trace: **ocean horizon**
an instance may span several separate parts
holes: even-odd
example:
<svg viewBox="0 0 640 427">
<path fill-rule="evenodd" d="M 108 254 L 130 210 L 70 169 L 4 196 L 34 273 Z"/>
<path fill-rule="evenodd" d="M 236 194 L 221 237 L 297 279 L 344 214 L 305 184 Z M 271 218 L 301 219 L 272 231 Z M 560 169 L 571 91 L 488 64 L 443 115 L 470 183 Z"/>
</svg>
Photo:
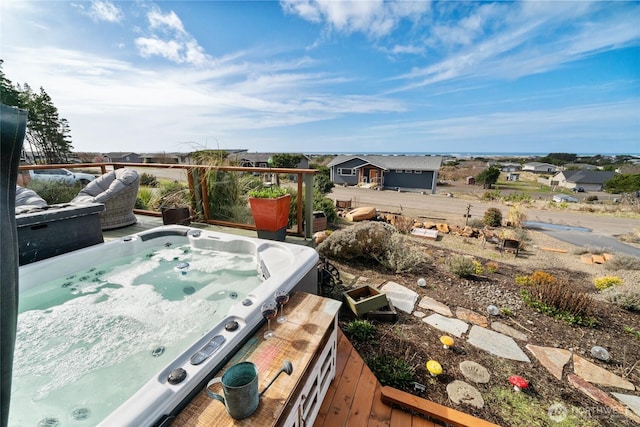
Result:
<svg viewBox="0 0 640 427">
<path fill-rule="evenodd" d="M 526 157 L 544 157 L 551 153 L 547 152 L 484 152 L 445 151 L 437 152 L 428 151 L 422 152 L 351 152 L 307 152 L 308 155 L 369 155 L 410 156 L 437 156 L 463 158 L 492 157 L 513 157 L 517 158 Z M 608 156 L 631 156 L 640 157 L 640 153 L 570 153 L 575 154 L 579 157 Z"/>
</svg>

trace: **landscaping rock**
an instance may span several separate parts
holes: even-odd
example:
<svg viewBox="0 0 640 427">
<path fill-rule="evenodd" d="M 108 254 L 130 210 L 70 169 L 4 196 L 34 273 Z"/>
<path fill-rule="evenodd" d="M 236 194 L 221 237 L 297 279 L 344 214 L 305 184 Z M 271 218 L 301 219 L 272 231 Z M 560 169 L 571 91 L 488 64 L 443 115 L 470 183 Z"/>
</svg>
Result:
<svg viewBox="0 0 640 427">
<path fill-rule="evenodd" d="M 577 375 L 581 378 L 589 382 L 606 386 L 615 387 L 633 391 L 635 387 L 632 383 L 612 373 L 605 369 L 574 354 L 573 356 L 574 372 Z"/>
<path fill-rule="evenodd" d="M 459 338 L 467 331 L 469 325 L 461 320 L 445 317 L 439 314 L 433 314 L 421 320 L 424 322 L 434 327 L 435 328 L 455 336 Z"/>
<path fill-rule="evenodd" d="M 467 322 L 475 324 L 484 327 L 489 327 L 489 321 L 486 316 L 477 313 L 471 310 L 461 307 L 457 307 L 455 313 L 456 317 Z"/>
<path fill-rule="evenodd" d="M 474 325 L 471 329 L 468 339 L 468 343 L 474 346 L 497 356 L 508 359 L 526 362 L 530 362 L 528 356 L 523 352 L 512 338 L 497 332 Z"/>
<path fill-rule="evenodd" d="M 494 330 L 498 332 L 512 337 L 513 338 L 523 341 L 527 341 L 528 339 L 527 335 L 507 325 L 500 322 L 492 322 L 491 327 Z"/>
<path fill-rule="evenodd" d="M 568 375 L 568 380 L 570 384 L 594 400 L 605 405 L 615 411 L 640 424 L 640 417 L 635 414 L 620 403 L 609 396 L 608 394 L 594 386 L 578 376 L 573 374 Z"/>
<path fill-rule="evenodd" d="M 484 401 L 479 391 L 471 385 L 462 381 L 457 380 L 447 385 L 446 389 L 449 397 L 455 404 L 466 404 L 479 409 L 484 407 Z"/>
<path fill-rule="evenodd" d="M 439 302 L 432 298 L 425 296 L 418 304 L 421 308 L 433 311 L 440 314 L 444 316 L 452 317 L 453 315 L 449 307 L 444 304 Z"/>
<path fill-rule="evenodd" d="M 564 366 L 569 362 L 572 354 L 570 351 L 562 349 L 549 347 L 542 347 L 529 344 L 526 347 L 551 374 L 559 380 L 562 380 L 563 370 Z"/>
<path fill-rule="evenodd" d="M 623 403 L 632 411 L 637 415 L 640 416 L 640 396 L 631 395 L 618 393 L 612 393 L 617 399 Z"/>
<path fill-rule="evenodd" d="M 414 291 L 404 286 L 394 282 L 388 282 L 380 288 L 382 292 L 386 293 L 388 299 L 392 302 L 394 307 L 407 313 L 412 313 L 419 294 Z"/>
<path fill-rule="evenodd" d="M 423 312 L 419 311 L 414 311 L 413 314 L 415 317 L 420 318 L 420 319 L 425 317 L 427 315 Z"/>
<path fill-rule="evenodd" d="M 466 379 L 475 383 L 488 383 L 490 379 L 490 374 L 488 370 L 484 367 L 476 362 L 470 361 L 462 361 L 459 366 L 461 371 L 463 375 Z"/>
</svg>

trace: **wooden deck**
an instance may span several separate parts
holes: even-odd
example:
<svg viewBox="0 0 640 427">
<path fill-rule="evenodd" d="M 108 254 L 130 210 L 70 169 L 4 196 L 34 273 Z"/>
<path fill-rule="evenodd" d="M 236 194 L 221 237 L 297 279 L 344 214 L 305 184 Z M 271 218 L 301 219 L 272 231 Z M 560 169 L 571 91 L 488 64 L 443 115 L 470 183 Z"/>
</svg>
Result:
<svg viewBox="0 0 640 427">
<path fill-rule="evenodd" d="M 313 427 L 350 427 L 354 426 L 371 427 L 431 427 L 447 425 L 463 427 L 497 427 L 496 425 L 456 410 L 380 384 L 353 346 L 342 332 L 338 331 L 336 378 L 330 386 Z"/>
</svg>

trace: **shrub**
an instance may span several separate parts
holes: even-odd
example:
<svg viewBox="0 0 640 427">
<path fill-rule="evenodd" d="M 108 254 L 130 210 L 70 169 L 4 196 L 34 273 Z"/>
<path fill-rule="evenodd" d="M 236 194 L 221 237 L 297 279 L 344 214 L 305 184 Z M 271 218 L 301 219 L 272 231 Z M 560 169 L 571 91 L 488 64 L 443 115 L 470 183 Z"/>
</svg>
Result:
<svg viewBox="0 0 640 427">
<path fill-rule="evenodd" d="M 50 205 L 65 203 L 70 202 L 73 198 L 77 196 L 78 192 L 83 188 L 83 184 L 77 183 L 72 185 L 64 183 L 54 182 L 46 182 L 33 180 L 26 186 L 34 191 Z"/>
<path fill-rule="evenodd" d="M 467 225 L 473 228 L 483 228 L 485 224 L 484 224 L 483 220 L 482 220 L 478 218 L 472 218 L 467 221 Z"/>
<path fill-rule="evenodd" d="M 521 230 L 522 225 L 527 219 L 526 215 L 523 210 L 521 204 L 518 204 L 511 206 L 507 214 L 507 221 L 511 226 L 520 228 Z"/>
<path fill-rule="evenodd" d="M 490 273 L 495 273 L 498 271 L 499 267 L 498 263 L 494 261 L 490 261 L 485 264 L 486 271 Z"/>
<path fill-rule="evenodd" d="M 530 277 L 532 285 L 553 285 L 557 284 L 557 279 L 550 274 L 542 271 L 535 271 Z"/>
<path fill-rule="evenodd" d="M 466 257 L 462 256 L 455 256 L 447 259 L 446 263 L 450 272 L 458 276 L 458 277 L 465 278 L 473 276 L 475 272 L 475 268 L 474 264 L 472 260 Z"/>
<path fill-rule="evenodd" d="M 354 259 L 369 259 L 374 260 L 381 265 L 396 272 L 406 272 L 419 271 L 431 264 L 430 258 L 406 236 L 401 235 L 393 226 L 382 222 L 364 221 L 344 229 L 333 232 L 316 248 L 319 254 L 326 257 L 349 260 Z"/>
<path fill-rule="evenodd" d="M 475 260 L 473 260 L 474 272 L 475 273 L 473 274 L 480 275 L 484 273 L 484 269 L 482 265 L 479 261 Z"/>
<path fill-rule="evenodd" d="M 605 268 L 609 270 L 640 270 L 640 258 L 631 255 L 621 254 L 616 254 L 612 259 L 608 260 L 605 264 Z"/>
<path fill-rule="evenodd" d="M 492 207 L 486 210 L 483 217 L 483 223 L 489 226 L 494 227 L 499 227 L 502 223 L 502 212 L 497 208 Z"/>
<path fill-rule="evenodd" d="M 620 290 L 616 288 L 609 288 L 603 292 L 605 295 L 607 300 L 612 303 L 624 309 L 629 311 L 640 312 L 640 291 L 630 290 Z"/>
<path fill-rule="evenodd" d="M 594 278 L 593 282 L 596 288 L 601 291 L 609 288 L 615 286 L 619 286 L 624 281 L 617 276 L 606 276 L 602 277 Z"/>
<path fill-rule="evenodd" d="M 499 190 L 495 189 L 497 190 L 491 191 L 487 191 L 483 193 L 482 198 L 484 200 L 492 201 L 493 200 L 499 200 L 501 196 Z"/>
<path fill-rule="evenodd" d="M 594 195 L 589 195 L 591 196 L 586 197 L 585 201 L 590 202 L 598 201 L 598 196 Z"/>
<path fill-rule="evenodd" d="M 425 252 L 415 245 L 404 235 L 396 233 L 391 235 L 388 247 L 385 251 L 382 258 L 378 259 L 379 263 L 387 268 L 397 273 L 406 273 L 414 271 L 422 271 L 432 264 L 432 260 Z"/>
<path fill-rule="evenodd" d="M 408 363 L 404 360 L 390 355 L 377 355 L 367 359 L 366 362 L 369 367 L 382 385 L 386 385 L 401 389 L 408 387 L 411 383 L 413 381 L 415 369 Z"/>
<path fill-rule="evenodd" d="M 519 275 L 515 277 L 515 280 L 516 284 L 524 286 L 528 286 L 532 284 L 532 282 L 530 276 L 524 275 Z"/>
<path fill-rule="evenodd" d="M 135 207 L 137 209 L 142 209 L 146 210 L 149 209 L 149 205 L 151 200 L 153 196 L 153 192 L 148 188 L 140 187 L 138 191 Z"/>
<path fill-rule="evenodd" d="M 158 186 L 158 182 L 157 178 L 153 175 L 148 173 L 142 173 L 140 177 L 140 184 L 141 186 L 154 187 Z"/>
<path fill-rule="evenodd" d="M 367 320 L 355 320 L 348 323 L 347 327 L 347 331 L 350 336 L 360 341 L 366 341 L 370 339 L 375 335 L 376 329 L 372 323 Z"/>
<path fill-rule="evenodd" d="M 571 324 L 593 327 L 597 325 L 597 320 L 593 317 L 595 304 L 587 293 L 579 292 L 569 286 L 566 282 L 561 283 L 541 282 L 522 290 L 521 295 L 525 303 L 537 311 L 550 316 L 564 321 Z"/>
</svg>

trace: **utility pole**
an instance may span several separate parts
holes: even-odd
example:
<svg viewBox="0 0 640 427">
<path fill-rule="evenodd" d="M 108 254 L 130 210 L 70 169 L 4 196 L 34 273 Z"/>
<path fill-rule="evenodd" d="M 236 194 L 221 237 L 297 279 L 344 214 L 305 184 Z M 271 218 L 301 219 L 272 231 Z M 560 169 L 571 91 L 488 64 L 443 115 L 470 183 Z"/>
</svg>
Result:
<svg viewBox="0 0 640 427">
<path fill-rule="evenodd" d="M 471 204 L 468 204 L 467 207 L 467 211 L 465 215 L 465 228 L 468 224 L 468 220 L 470 216 L 470 214 Z"/>
</svg>

